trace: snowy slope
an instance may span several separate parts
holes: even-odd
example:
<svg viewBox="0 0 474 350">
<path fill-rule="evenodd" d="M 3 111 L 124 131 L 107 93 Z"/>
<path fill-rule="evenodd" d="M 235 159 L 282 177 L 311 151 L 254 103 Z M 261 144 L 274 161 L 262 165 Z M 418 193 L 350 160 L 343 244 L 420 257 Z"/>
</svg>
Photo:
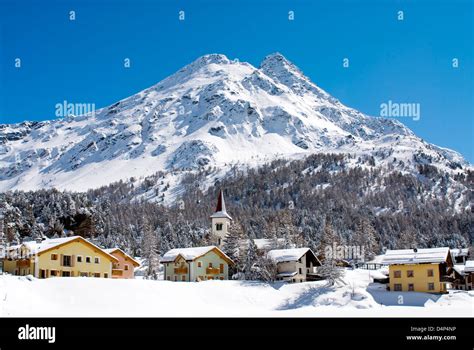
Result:
<svg viewBox="0 0 474 350">
<path fill-rule="evenodd" d="M 159 83 L 130 97 L 97 111 L 94 115 L 77 116 L 51 121 L 0 126 L 0 191 L 19 189 L 26 190 L 53 187 L 78 191 L 101 186 L 117 180 L 150 175 L 158 171 L 187 170 L 214 165 L 221 169 L 230 164 L 261 164 L 277 157 L 299 157 L 316 152 L 337 152 L 373 155 L 380 166 L 402 161 L 398 166 L 404 171 L 411 171 L 420 163 L 430 163 L 444 170 L 457 171 L 462 167 L 470 166 L 458 153 L 426 143 L 396 120 L 370 117 L 345 106 L 314 84 L 295 66 L 278 53 L 266 56 L 259 69 L 247 63 L 230 60 L 223 55 L 211 54 L 200 58 Z"/>
<path fill-rule="evenodd" d="M 132 280 L 122 280 L 83 278 L 56 278 L 41 280 L 5 275 L 0 276 L 0 317 L 124 317 L 128 316 L 155 317 L 195 317 L 238 316 L 263 317 L 267 316 L 334 317 L 474 317 L 472 292 L 454 292 L 448 295 L 435 295 L 427 293 L 392 293 L 385 291 L 382 285 L 370 284 L 371 276 L 377 271 L 357 270 L 347 270 L 344 283 L 334 288 L 327 286 L 325 281 L 290 284 L 278 283 L 272 284 L 250 281 L 213 281 L 185 283 L 136 279 Z M 399 304 L 399 294 L 403 295 L 404 305 Z"/>
</svg>

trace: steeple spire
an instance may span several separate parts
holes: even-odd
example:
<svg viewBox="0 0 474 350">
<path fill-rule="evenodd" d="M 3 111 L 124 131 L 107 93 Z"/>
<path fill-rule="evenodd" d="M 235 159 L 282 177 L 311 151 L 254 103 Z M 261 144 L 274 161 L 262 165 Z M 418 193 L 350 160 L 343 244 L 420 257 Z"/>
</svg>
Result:
<svg viewBox="0 0 474 350">
<path fill-rule="evenodd" d="M 214 214 L 211 215 L 211 218 L 219 218 L 219 217 L 223 218 L 227 218 L 231 220 L 233 220 L 232 219 L 228 213 L 227 213 L 225 204 L 224 195 L 222 190 L 219 191 L 219 192 L 216 209 L 214 213 Z"/>
<path fill-rule="evenodd" d="M 215 212 L 222 212 L 226 213 L 225 201 L 224 198 L 223 191 L 221 190 L 220 189 L 219 193 L 217 205 Z"/>
</svg>

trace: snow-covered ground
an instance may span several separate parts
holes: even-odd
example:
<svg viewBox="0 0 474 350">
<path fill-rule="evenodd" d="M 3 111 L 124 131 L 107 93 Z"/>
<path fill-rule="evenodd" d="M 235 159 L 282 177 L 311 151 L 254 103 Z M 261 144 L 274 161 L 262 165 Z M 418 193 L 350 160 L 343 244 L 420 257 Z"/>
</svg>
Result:
<svg viewBox="0 0 474 350">
<path fill-rule="evenodd" d="M 370 283 L 371 277 L 378 272 L 363 270 L 347 270 L 344 279 L 345 283 L 335 287 L 328 287 L 324 281 L 290 284 L 279 283 L 271 284 L 247 281 L 211 281 L 196 283 L 185 283 L 137 279 L 133 280 L 121 280 L 82 278 L 61 278 L 42 280 L 32 278 L 0 275 L 0 317 L 11 317 L 112 316 L 154 316 L 158 317 L 189 316 L 251 316 L 345 317 L 474 317 L 474 292 L 454 292 L 444 295 L 435 295 L 424 293 L 392 293 L 385 291 L 383 286 Z M 399 305 L 399 295 L 403 295 L 404 305 Z"/>
</svg>

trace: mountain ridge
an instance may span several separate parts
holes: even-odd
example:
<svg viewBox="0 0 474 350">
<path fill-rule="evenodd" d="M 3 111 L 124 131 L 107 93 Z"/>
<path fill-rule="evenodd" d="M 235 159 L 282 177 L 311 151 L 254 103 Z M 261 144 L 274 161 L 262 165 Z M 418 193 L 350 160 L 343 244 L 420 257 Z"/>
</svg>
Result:
<svg viewBox="0 0 474 350">
<path fill-rule="evenodd" d="M 133 177 L 148 176 L 158 171 L 179 172 L 214 166 L 222 169 L 231 164 L 260 165 L 273 159 L 302 157 L 315 153 L 342 153 L 373 157 L 378 166 L 395 165 L 401 171 L 414 172 L 418 164 L 431 164 L 447 172 L 455 172 L 472 167 L 459 153 L 427 143 L 397 120 L 371 117 L 344 105 L 312 82 L 301 70 L 278 52 L 265 57 L 258 69 L 248 63 L 228 59 L 225 55 L 215 54 L 204 55 L 156 84 L 116 103 L 98 110 L 93 114 L 64 118 L 50 121 L 0 125 L 0 191 L 20 189 L 25 190 L 55 187 L 61 189 L 80 191 Z"/>
</svg>

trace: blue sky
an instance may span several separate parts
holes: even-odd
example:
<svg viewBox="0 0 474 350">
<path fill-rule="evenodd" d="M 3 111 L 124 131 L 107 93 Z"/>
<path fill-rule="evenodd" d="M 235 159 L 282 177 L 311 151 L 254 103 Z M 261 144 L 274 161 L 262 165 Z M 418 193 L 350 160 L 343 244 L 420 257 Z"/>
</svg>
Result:
<svg viewBox="0 0 474 350">
<path fill-rule="evenodd" d="M 0 0 L 0 123 L 54 119 L 55 105 L 62 102 L 95 103 L 97 108 L 111 104 L 156 83 L 203 54 L 219 53 L 258 65 L 267 54 L 279 51 L 295 64 L 319 86 L 346 104 L 370 115 L 379 115 L 381 103 L 389 101 L 421 104 L 421 117 L 419 122 L 406 118 L 399 119 L 417 134 L 430 142 L 459 151 L 473 164 L 474 160 L 473 118 L 474 114 L 474 45 L 473 2 L 469 0 L 433 1 L 394 1 L 390 0 L 348 1 L 255 0 L 251 1 L 185 0 L 137 0 L 131 1 L 91 0 Z M 131 68 L 125 69 L 122 62 L 126 57 L 131 59 Z M 185 10 L 186 21 L 178 21 L 179 10 Z M 452 58 L 459 58 L 459 68 L 452 68 Z M 76 11 L 76 21 L 69 21 L 70 10 Z M 404 21 L 398 21 L 396 13 L 404 10 Z M 294 11 L 295 21 L 288 21 L 288 11 Z M 21 58 L 22 68 L 15 68 L 15 58 Z M 343 68 L 343 58 L 349 58 L 350 68 Z"/>
</svg>

